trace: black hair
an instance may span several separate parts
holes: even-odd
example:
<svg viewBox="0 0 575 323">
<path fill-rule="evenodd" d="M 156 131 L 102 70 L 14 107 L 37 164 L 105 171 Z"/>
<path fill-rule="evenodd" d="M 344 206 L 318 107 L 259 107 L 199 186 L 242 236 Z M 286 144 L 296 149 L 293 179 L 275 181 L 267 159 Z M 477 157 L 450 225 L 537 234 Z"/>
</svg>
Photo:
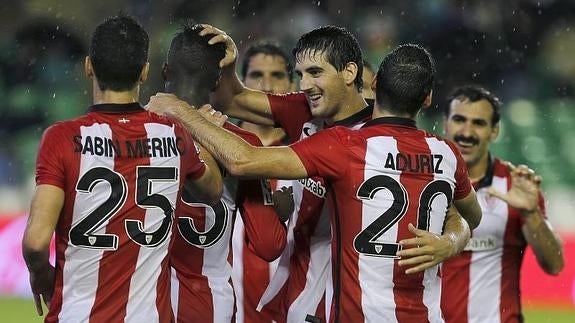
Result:
<svg viewBox="0 0 575 323">
<path fill-rule="evenodd" d="M 414 117 L 420 109 L 427 96 L 429 95 L 433 87 L 435 71 L 434 62 L 429 52 L 421 46 L 413 44 L 405 44 L 397 47 L 384 58 L 377 73 L 376 98 L 376 102 L 380 105 L 393 112 L 400 114 L 408 114 Z"/>
<path fill-rule="evenodd" d="M 211 45 L 207 43 L 214 35 L 208 35 L 202 36 L 198 33 L 204 28 L 200 25 L 187 22 L 181 27 L 172 40 L 168 54 L 167 62 L 173 77 L 171 81 L 182 82 L 186 81 L 197 86 L 201 85 L 204 88 L 213 89 L 216 85 L 220 75 L 220 71 L 219 62 L 225 57 L 225 45 L 222 43 Z"/>
<path fill-rule="evenodd" d="M 278 56 L 284 59 L 285 67 L 289 80 L 292 81 L 293 79 L 293 66 L 290 58 L 288 55 L 277 43 L 269 41 L 261 41 L 250 46 L 245 53 L 243 57 L 241 68 L 241 75 L 242 79 L 245 79 L 248 69 L 249 63 L 252 57 L 261 54 L 272 56 Z"/>
<path fill-rule="evenodd" d="M 355 63 L 358 68 L 357 74 L 354 82 L 358 91 L 362 89 L 363 85 L 362 78 L 363 69 L 362 52 L 359 44 L 356 38 L 344 28 L 330 25 L 321 27 L 313 30 L 301 36 L 292 52 L 297 62 L 302 55 L 312 55 L 318 53 L 323 53 L 327 61 L 338 71 L 342 71 L 349 62 Z"/>
<path fill-rule="evenodd" d="M 491 125 L 494 126 L 500 121 L 500 110 L 502 103 L 500 99 L 495 95 L 491 92 L 484 88 L 478 85 L 466 85 L 454 89 L 448 97 L 447 100 L 447 104 L 445 108 L 445 115 L 448 116 L 450 112 L 450 106 L 452 101 L 456 99 L 461 101 L 466 100 L 470 102 L 476 102 L 481 100 L 485 100 L 489 102 L 492 108 L 493 112 L 492 114 Z"/>
<path fill-rule="evenodd" d="M 125 91 L 134 88 L 139 78 L 143 68 L 148 60 L 149 38 L 147 33 L 139 23 L 133 18 L 121 13 L 117 16 L 114 16 L 107 19 L 102 23 L 97 26 L 92 36 L 89 55 L 92 63 L 93 70 L 97 79 L 100 90 Z"/>
</svg>

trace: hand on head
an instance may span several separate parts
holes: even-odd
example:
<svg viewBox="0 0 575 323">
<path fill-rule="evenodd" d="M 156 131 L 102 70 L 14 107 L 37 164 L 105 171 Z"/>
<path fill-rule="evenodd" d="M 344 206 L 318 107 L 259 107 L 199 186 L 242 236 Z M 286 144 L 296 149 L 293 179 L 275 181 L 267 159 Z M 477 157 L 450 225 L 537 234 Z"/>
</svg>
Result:
<svg viewBox="0 0 575 323">
<path fill-rule="evenodd" d="M 224 43 L 226 47 L 226 52 L 224 58 L 220 61 L 219 65 L 222 69 L 227 66 L 232 65 L 236 62 L 237 58 L 238 51 L 236 45 L 231 37 L 221 30 L 208 24 L 202 24 L 200 25 L 205 28 L 200 32 L 200 36 L 211 35 L 215 35 L 207 42 L 212 45 L 218 43 Z"/>
</svg>

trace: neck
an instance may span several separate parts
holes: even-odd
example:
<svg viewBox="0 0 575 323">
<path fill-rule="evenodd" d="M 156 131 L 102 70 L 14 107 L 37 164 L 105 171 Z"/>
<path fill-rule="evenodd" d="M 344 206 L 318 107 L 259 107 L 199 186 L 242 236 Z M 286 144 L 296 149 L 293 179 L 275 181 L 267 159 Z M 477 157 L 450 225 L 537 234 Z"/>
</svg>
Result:
<svg viewBox="0 0 575 323">
<path fill-rule="evenodd" d="M 489 164 L 489 154 L 486 154 L 480 158 L 476 163 L 472 164 L 467 163 L 468 170 L 469 176 L 472 182 L 477 182 L 486 176 Z"/>
<path fill-rule="evenodd" d="M 116 104 L 131 103 L 138 102 L 139 94 L 139 85 L 135 86 L 132 90 L 124 91 L 117 91 L 107 90 L 101 91 L 96 81 L 94 81 L 93 88 L 93 104 L 100 104 L 111 103 Z"/>
<path fill-rule="evenodd" d="M 189 104 L 195 106 L 193 107 L 199 108 L 203 105 L 209 103 L 209 90 L 189 84 L 181 85 L 177 85 L 173 83 L 166 82 L 165 88 L 166 92 L 174 94 L 181 99 L 185 101 Z"/>
<path fill-rule="evenodd" d="M 409 114 L 405 113 L 406 114 L 398 114 L 391 111 L 383 107 L 376 103 L 375 102 L 375 106 L 373 110 L 372 118 L 374 119 L 384 117 L 393 117 L 402 118 L 415 119 L 417 115 L 413 116 Z"/>
<path fill-rule="evenodd" d="M 332 117 L 330 121 L 337 122 L 345 119 L 355 114 L 363 109 L 367 106 L 367 102 L 365 100 L 361 95 L 362 94 L 353 89 L 354 93 L 346 96 L 348 99 L 343 101 L 341 105 L 341 109 Z"/>
<path fill-rule="evenodd" d="M 269 146 L 281 140 L 285 137 L 285 134 L 281 128 L 276 128 L 268 126 L 263 126 L 243 121 L 240 127 L 257 135 L 262 142 L 263 146 Z"/>
</svg>

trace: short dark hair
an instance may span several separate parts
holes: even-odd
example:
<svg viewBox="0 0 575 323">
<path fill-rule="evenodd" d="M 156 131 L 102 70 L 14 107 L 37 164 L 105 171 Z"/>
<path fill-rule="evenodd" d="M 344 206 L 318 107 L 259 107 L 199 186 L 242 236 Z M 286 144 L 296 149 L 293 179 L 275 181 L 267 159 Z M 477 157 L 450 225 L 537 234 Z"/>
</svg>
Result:
<svg viewBox="0 0 575 323">
<path fill-rule="evenodd" d="M 188 22 L 183 24 L 172 40 L 168 54 L 168 64 L 176 79 L 189 79 L 193 78 L 206 87 L 211 89 L 215 87 L 220 74 L 219 62 L 225 57 L 225 45 L 222 43 L 211 45 L 208 42 L 214 35 L 206 35 L 202 36 L 198 33 L 204 28 L 201 25 Z"/>
<path fill-rule="evenodd" d="M 376 96 L 376 102 L 380 105 L 393 112 L 401 114 L 406 113 L 414 117 L 421 108 L 423 103 L 433 88 L 435 70 L 433 58 L 425 48 L 415 44 L 405 44 L 397 47 L 384 58 L 377 73 Z"/>
<path fill-rule="evenodd" d="M 289 80 L 292 81 L 293 79 L 293 67 L 291 59 L 288 55 L 277 43 L 269 41 L 261 41 L 250 46 L 246 51 L 243 57 L 241 68 L 241 75 L 244 80 L 247 74 L 249 63 L 252 57 L 261 54 L 272 56 L 278 56 L 284 59 L 285 64 L 285 68 L 288 75 Z"/>
<path fill-rule="evenodd" d="M 312 55 L 318 53 L 323 53 L 330 64 L 338 71 L 342 71 L 349 62 L 354 62 L 358 67 L 357 75 L 354 82 L 358 91 L 362 89 L 363 85 L 362 77 L 363 69 L 362 51 L 357 39 L 348 31 L 341 27 L 328 25 L 315 29 L 301 36 L 292 52 L 297 62 L 300 55 Z"/>
<path fill-rule="evenodd" d="M 97 79 L 100 90 L 125 91 L 134 88 L 140 76 L 142 69 L 148 60 L 149 38 L 147 33 L 139 23 L 133 18 L 124 14 L 120 14 L 109 18 L 97 26 L 92 36 L 89 55 L 92 63 L 93 70 Z"/>
<path fill-rule="evenodd" d="M 481 100 L 485 100 L 489 102 L 492 108 L 493 112 L 492 114 L 491 125 L 494 126 L 500 121 L 500 109 L 502 105 L 502 101 L 494 94 L 488 90 L 481 86 L 477 85 L 465 85 L 460 87 L 455 88 L 448 97 L 446 106 L 444 111 L 446 116 L 448 116 L 450 112 L 450 106 L 452 101 L 456 99 L 462 101 L 467 100 L 470 102 L 477 102 Z"/>
</svg>

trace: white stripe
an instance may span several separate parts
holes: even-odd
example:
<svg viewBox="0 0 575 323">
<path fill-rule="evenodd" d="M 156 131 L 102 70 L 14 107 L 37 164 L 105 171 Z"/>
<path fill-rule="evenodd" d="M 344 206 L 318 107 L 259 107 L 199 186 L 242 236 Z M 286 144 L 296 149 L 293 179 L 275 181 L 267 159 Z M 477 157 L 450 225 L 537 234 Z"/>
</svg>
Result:
<svg viewBox="0 0 575 323">
<path fill-rule="evenodd" d="M 290 260 L 294 250 L 294 229 L 297 222 L 302 201 L 303 193 L 303 188 L 302 184 L 296 181 L 293 181 L 293 189 L 294 211 L 292 214 L 288 223 L 286 245 L 281 255 L 278 259 L 278 263 L 277 268 L 271 277 L 268 286 L 262 296 L 256 309 L 257 311 L 261 311 L 261 309 L 276 297 L 287 280 L 289 276 Z"/>
<path fill-rule="evenodd" d="M 233 259 L 232 272 L 232 279 L 236 302 L 236 323 L 244 323 L 244 303 L 245 303 L 243 278 L 244 270 L 243 262 L 244 250 L 244 234 L 245 234 L 243 221 L 239 209 L 236 215 L 232 236 Z"/>
<path fill-rule="evenodd" d="M 180 286 L 179 281 L 177 277 L 177 272 L 174 268 L 170 266 L 170 273 L 171 283 L 170 288 L 171 288 L 170 292 L 170 296 L 171 304 L 174 316 L 176 322 L 178 321 L 177 318 L 179 306 L 179 290 Z"/>
<path fill-rule="evenodd" d="M 299 323 L 304 321 L 307 314 L 314 315 L 322 298 L 325 294 L 327 278 L 331 276 L 327 273 L 331 270 L 330 261 L 331 263 L 331 229 L 330 224 L 329 211 L 325 203 L 321 215 L 310 241 L 310 260 L 306 274 L 306 278 L 305 287 L 288 308 L 287 323 Z"/>
<path fill-rule="evenodd" d="M 63 270 L 63 276 L 62 307 L 58 317 L 61 322 L 75 322 L 88 321 L 95 299 L 98 283 L 99 262 L 104 252 L 100 249 L 89 249 L 73 246 L 69 240 L 65 253 L 65 262 Z M 92 211 L 106 201 L 111 191 L 108 183 L 102 182 L 94 186 L 93 192 L 86 194 L 77 192 L 72 217 L 72 227 L 89 215 Z M 80 156 L 79 179 L 94 166 L 105 167 L 114 169 L 114 161 L 113 157 L 94 156 L 88 154 Z M 88 136 L 112 139 L 112 132 L 108 124 L 95 124 L 80 127 L 80 133 L 83 139 Z M 93 232 L 97 234 L 105 233 L 109 218 L 100 230 Z"/>
<path fill-rule="evenodd" d="M 431 322 L 443 322 L 440 306 L 441 288 L 441 281 L 438 275 L 439 265 L 429 269 L 424 272 L 423 284 L 424 288 L 423 297 L 423 303 L 428 309 L 428 320 Z M 457 160 L 452 150 L 445 142 L 433 137 L 426 138 L 431 154 L 438 154 L 444 156 L 441 165 L 442 174 L 434 173 L 434 180 L 443 180 L 449 182 L 453 192 L 455 185 L 455 173 Z M 430 216 L 429 231 L 438 234 L 442 233 L 445 220 L 445 211 L 448 207 L 447 198 L 443 195 L 439 195 L 433 201 L 431 207 L 432 212 Z"/>
<path fill-rule="evenodd" d="M 157 287 L 162 268 L 161 265 L 167 256 L 172 229 L 169 229 L 168 238 L 159 245 L 155 247 L 140 247 L 136 267 L 131 279 L 125 322 L 152 322 L 159 321 L 159 313 L 156 305 L 157 293 Z M 149 194 L 155 194 L 159 192 L 169 200 L 174 210 L 179 188 L 179 179 L 175 181 L 154 181 L 150 186 L 150 190 Z M 165 216 L 163 210 L 157 207 L 152 208 L 146 208 L 143 226 L 143 231 L 148 232 L 153 232 L 159 228 Z M 147 133 L 147 138 L 155 138 L 170 137 L 175 138 L 174 126 L 170 126 L 153 123 L 147 123 L 145 126 Z M 167 157 L 150 157 L 150 166 L 165 167 L 174 167 L 180 171 L 180 157 L 165 158 Z M 135 194 L 133 198 L 137 198 Z"/>
<path fill-rule="evenodd" d="M 500 321 L 501 282 L 502 278 L 503 244 L 508 217 L 508 207 L 506 203 L 488 195 L 485 189 L 479 189 L 477 195 L 483 214 L 482 220 L 476 229 L 473 230 L 473 238 L 478 239 L 495 238 L 495 249 L 479 251 L 473 251 L 471 260 L 470 271 L 470 279 L 468 309 L 469 323 L 492 321 Z M 492 187 L 502 192 L 508 192 L 507 179 L 502 177 L 493 177 Z"/>
<path fill-rule="evenodd" d="M 360 284 L 362 306 L 365 322 L 398 322 L 395 313 L 395 304 L 393 290 L 393 279 L 394 259 L 369 256 L 359 253 L 359 275 L 358 279 Z M 398 153 L 397 142 L 393 137 L 378 136 L 367 139 L 364 174 L 364 180 L 382 174 L 382 164 L 386 159 L 388 152 L 394 156 Z M 362 199 L 362 230 L 368 226 L 381 216 L 383 211 L 388 209 L 393 204 L 393 198 L 389 190 L 380 190 L 373 199 Z M 378 241 L 397 242 L 398 228 L 396 223 L 380 237 Z M 386 169 L 385 175 L 392 177 L 399 182 L 400 178 L 400 171 Z"/>
</svg>

